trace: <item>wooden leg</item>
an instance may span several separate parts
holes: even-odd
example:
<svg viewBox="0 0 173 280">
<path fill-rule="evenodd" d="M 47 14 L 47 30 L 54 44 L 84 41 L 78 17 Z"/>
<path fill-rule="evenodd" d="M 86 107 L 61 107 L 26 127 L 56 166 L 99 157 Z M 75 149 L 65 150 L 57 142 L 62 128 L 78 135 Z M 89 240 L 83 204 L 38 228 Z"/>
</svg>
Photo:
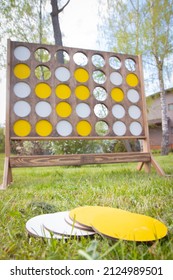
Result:
<svg viewBox="0 0 173 280">
<path fill-rule="evenodd" d="M 3 183 L 0 187 L 1 191 L 2 190 L 6 189 L 8 185 L 12 182 L 12 173 L 10 165 L 10 158 L 8 157 L 5 158 L 4 169 Z"/>
<path fill-rule="evenodd" d="M 159 165 L 155 160 L 151 154 L 151 163 L 156 170 L 159 175 L 163 176 L 167 175 L 165 173 Z"/>
<path fill-rule="evenodd" d="M 138 171 L 142 171 L 141 170 L 144 164 L 144 162 L 140 162 L 139 164 L 138 162 L 137 169 Z"/>
</svg>

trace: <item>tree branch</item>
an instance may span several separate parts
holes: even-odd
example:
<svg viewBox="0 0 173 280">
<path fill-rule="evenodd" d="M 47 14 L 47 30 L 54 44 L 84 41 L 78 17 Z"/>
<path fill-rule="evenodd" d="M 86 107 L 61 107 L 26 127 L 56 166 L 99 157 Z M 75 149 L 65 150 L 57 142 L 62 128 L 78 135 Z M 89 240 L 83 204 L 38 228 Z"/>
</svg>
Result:
<svg viewBox="0 0 173 280">
<path fill-rule="evenodd" d="M 68 4 L 69 4 L 70 0 L 68 0 L 64 6 L 60 9 L 59 9 L 58 13 L 61 13 Z"/>
</svg>

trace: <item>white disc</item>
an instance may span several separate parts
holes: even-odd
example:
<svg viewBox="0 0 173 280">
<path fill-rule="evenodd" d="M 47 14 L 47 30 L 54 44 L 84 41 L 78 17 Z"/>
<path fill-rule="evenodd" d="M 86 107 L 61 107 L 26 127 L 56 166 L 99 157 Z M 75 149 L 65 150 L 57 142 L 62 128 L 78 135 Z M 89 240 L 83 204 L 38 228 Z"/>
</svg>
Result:
<svg viewBox="0 0 173 280">
<path fill-rule="evenodd" d="M 140 135 L 142 131 L 142 127 L 140 123 L 136 122 L 132 122 L 130 125 L 130 131 L 132 135 L 139 136 Z"/>
<path fill-rule="evenodd" d="M 113 124 L 113 129 L 114 133 L 118 136 L 123 136 L 126 132 L 126 127 L 124 123 L 120 121 L 118 121 Z"/>
<path fill-rule="evenodd" d="M 28 220 L 26 224 L 26 228 L 29 234 L 30 234 L 36 237 L 53 238 L 61 239 L 64 237 L 61 235 L 54 234 L 52 236 L 49 231 L 44 228 L 43 223 L 45 219 L 49 219 L 51 215 L 55 215 L 53 214 L 44 214 L 42 215 L 36 216 Z M 67 238 L 66 236 L 65 238 Z"/>
<path fill-rule="evenodd" d="M 15 58 L 16 58 L 21 61 L 25 61 L 29 59 L 31 54 L 29 49 L 23 46 L 19 46 L 14 49 L 14 54 Z"/>
<path fill-rule="evenodd" d="M 25 117 L 29 115 L 31 111 L 31 107 L 29 103 L 25 101 L 19 101 L 15 103 L 13 109 L 15 114 L 20 117 Z"/>
<path fill-rule="evenodd" d="M 67 68 L 63 67 L 60 67 L 55 70 L 55 75 L 58 80 L 64 82 L 69 80 L 70 76 L 70 72 Z"/>
<path fill-rule="evenodd" d="M 69 211 L 65 211 L 67 212 L 58 212 L 54 214 L 55 215 L 49 217 L 43 221 L 44 227 L 51 232 L 67 236 L 84 236 L 91 235 L 95 234 L 95 232 L 86 230 L 82 230 L 68 224 L 65 219 L 69 216 Z"/>
<path fill-rule="evenodd" d="M 23 82 L 20 82 L 15 84 L 13 89 L 16 96 L 20 98 L 25 98 L 29 96 L 31 92 L 31 88 L 30 87 L 27 83 Z"/>
<path fill-rule="evenodd" d="M 133 103 L 134 103 L 138 102 L 140 97 L 138 92 L 134 89 L 130 89 L 129 91 L 128 89 L 127 96 L 128 100 L 132 102 Z"/>
<path fill-rule="evenodd" d="M 139 109 L 140 108 L 134 105 L 133 105 L 129 107 L 128 112 L 130 117 L 134 119 L 136 119 L 140 118 L 141 114 L 141 110 Z"/>
<path fill-rule="evenodd" d="M 76 108 L 76 112 L 78 116 L 82 118 L 86 118 L 90 115 L 91 111 L 91 110 L 88 104 L 84 103 L 81 103 L 77 105 Z"/>
<path fill-rule="evenodd" d="M 59 122 L 58 123 L 56 127 L 56 131 L 57 129 L 58 134 L 65 137 L 65 136 L 69 136 L 72 132 L 72 125 L 67 121 L 63 120 Z"/>
<path fill-rule="evenodd" d="M 112 108 L 112 112 L 113 116 L 119 119 L 123 118 L 125 115 L 125 110 L 123 106 L 118 104 L 114 105 Z"/>
<path fill-rule="evenodd" d="M 117 85 L 117 86 L 122 84 L 123 79 L 120 73 L 116 72 L 112 72 L 110 75 L 110 82 L 111 80 L 112 84 Z"/>
<path fill-rule="evenodd" d="M 51 114 L 52 110 L 51 106 L 48 102 L 42 101 L 41 101 L 37 103 L 35 107 L 35 110 L 38 116 L 43 117 L 47 117 Z"/>
</svg>

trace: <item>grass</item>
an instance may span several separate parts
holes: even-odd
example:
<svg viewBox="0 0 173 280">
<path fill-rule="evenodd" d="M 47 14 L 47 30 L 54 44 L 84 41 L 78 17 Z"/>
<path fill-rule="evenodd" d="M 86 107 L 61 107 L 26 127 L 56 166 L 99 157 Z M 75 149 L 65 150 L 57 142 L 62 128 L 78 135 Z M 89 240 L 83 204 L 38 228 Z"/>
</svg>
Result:
<svg viewBox="0 0 173 280">
<path fill-rule="evenodd" d="M 1 242 L 0 251 L 0 259 L 21 260 L 55 259 L 68 260 L 88 259 L 115 260 L 138 260 L 145 259 L 164 260 L 173 259 L 173 177 L 159 177 L 154 170 L 148 175 L 143 171 L 137 172 L 135 163 L 128 164 L 99 165 L 76 167 L 25 168 L 17 169 L 13 169 L 13 176 L 14 180 L 13 184 L 4 191 L 0 191 L 0 229 L 0 238 Z M 151 216 L 164 222 L 168 228 L 168 235 L 163 239 L 148 243 L 142 242 L 132 242 L 119 240 L 113 241 L 98 235 L 91 237 L 76 239 L 78 238 L 71 238 L 65 241 L 61 240 L 36 238 L 28 236 L 25 227 L 26 221 L 37 215 L 45 213 L 52 213 L 58 211 L 66 211 L 76 207 L 86 205 L 96 205 L 116 207 L 126 210 Z M 166 156 L 155 156 L 157 161 L 168 175 L 173 175 L 173 153 Z M 0 154 L 0 182 L 2 182 L 4 157 Z"/>
</svg>

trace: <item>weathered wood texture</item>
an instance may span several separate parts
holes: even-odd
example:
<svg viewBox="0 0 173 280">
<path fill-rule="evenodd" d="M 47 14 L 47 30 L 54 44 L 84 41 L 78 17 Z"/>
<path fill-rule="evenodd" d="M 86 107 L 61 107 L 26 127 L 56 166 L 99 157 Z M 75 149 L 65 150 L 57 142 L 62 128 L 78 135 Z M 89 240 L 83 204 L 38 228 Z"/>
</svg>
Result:
<svg viewBox="0 0 173 280">
<path fill-rule="evenodd" d="M 72 165 L 98 164 L 112 163 L 133 162 L 137 162 L 141 161 L 146 162 L 150 162 L 151 158 L 150 154 L 148 153 L 115 153 L 111 154 L 107 153 L 108 154 L 80 154 L 68 155 L 46 156 L 19 156 L 11 157 L 10 160 L 10 166 L 14 168 L 17 167 L 22 167 L 51 166 Z"/>
</svg>

